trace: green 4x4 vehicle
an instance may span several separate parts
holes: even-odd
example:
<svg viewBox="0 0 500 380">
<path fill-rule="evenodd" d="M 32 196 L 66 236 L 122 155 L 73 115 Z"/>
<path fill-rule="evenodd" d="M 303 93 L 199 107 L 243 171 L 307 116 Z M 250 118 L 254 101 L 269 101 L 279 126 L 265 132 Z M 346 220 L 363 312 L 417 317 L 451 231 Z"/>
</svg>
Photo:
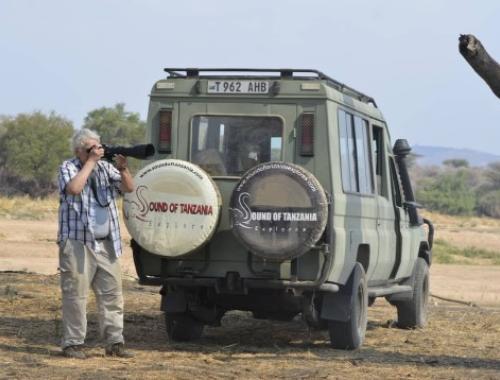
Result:
<svg viewBox="0 0 500 380">
<path fill-rule="evenodd" d="M 310 326 L 329 330 L 332 347 L 355 350 L 363 343 L 367 324 L 367 310 L 376 297 L 385 297 L 397 310 L 399 327 L 405 328 L 422 327 L 426 324 L 433 228 L 431 223 L 419 216 L 405 161 L 411 149 L 405 140 L 397 140 L 392 149 L 386 122 L 373 99 L 315 70 L 271 69 L 177 69 L 166 69 L 167 77 L 155 83 L 150 96 L 147 139 L 156 147 L 154 160 L 138 172 L 135 178 L 136 191 L 126 196 L 124 203 L 125 222 L 131 234 L 135 264 L 141 284 L 161 285 L 161 308 L 164 312 L 169 339 L 184 341 L 199 338 L 205 325 L 218 326 L 225 312 L 231 310 L 250 310 L 256 318 L 290 320 L 300 313 Z"/>
</svg>

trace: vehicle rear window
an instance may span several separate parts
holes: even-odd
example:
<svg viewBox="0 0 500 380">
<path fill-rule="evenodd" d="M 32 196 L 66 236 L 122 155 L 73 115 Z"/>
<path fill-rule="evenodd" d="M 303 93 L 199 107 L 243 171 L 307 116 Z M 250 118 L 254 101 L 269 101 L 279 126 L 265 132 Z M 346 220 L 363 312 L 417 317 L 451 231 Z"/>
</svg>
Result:
<svg viewBox="0 0 500 380">
<path fill-rule="evenodd" d="M 191 161 L 201 167 L 212 176 L 239 176 L 255 165 L 265 162 L 282 160 L 282 146 L 283 124 L 281 119 L 276 117 L 230 116 L 195 116 L 192 121 L 191 142 Z"/>
</svg>

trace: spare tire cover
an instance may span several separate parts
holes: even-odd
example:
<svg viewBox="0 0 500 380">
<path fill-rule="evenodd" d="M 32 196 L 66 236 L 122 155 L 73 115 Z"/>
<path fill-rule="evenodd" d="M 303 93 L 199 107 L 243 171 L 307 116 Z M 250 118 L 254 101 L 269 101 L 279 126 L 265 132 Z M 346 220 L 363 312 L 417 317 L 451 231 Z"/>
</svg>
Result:
<svg viewBox="0 0 500 380">
<path fill-rule="evenodd" d="M 138 172 L 134 179 L 134 191 L 125 195 L 123 206 L 125 223 L 131 236 L 138 244 L 149 252 L 164 256 L 173 257 L 184 255 L 195 250 L 207 242 L 216 230 L 221 208 L 221 197 L 217 186 L 206 172 L 196 165 L 185 161 L 174 159 L 158 160 L 148 165 Z"/>
<path fill-rule="evenodd" d="M 318 180 L 309 172 L 300 166 L 283 162 L 270 162 L 256 166 L 245 173 L 233 191 L 230 202 L 230 221 L 232 229 L 237 238 L 254 254 L 271 259 L 286 259 L 298 257 L 313 247 L 320 238 L 326 226 L 328 215 L 328 204 L 325 192 Z"/>
</svg>

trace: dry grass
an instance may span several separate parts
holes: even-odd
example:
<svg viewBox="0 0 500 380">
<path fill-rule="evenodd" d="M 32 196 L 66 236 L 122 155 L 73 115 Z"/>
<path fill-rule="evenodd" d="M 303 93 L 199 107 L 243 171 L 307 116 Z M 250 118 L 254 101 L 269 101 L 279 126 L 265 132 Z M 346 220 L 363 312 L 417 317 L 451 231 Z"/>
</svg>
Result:
<svg viewBox="0 0 500 380">
<path fill-rule="evenodd" d="M 451 216 L 425 211 L 425 216 L 433 221 L 436 228 L 436 238 L 435 254 L 436 262 L 443 263 L 487 265 L 500 265 L 500 219 L 458 216 Z M 0 218 L 15 220 L 41 220 L 46 219 L 53 220 L 57 218 L 58 199 L 54 197 L 43 199 L 32 199 L 28 197 L 0 197 Z M 9 238 L 0 233 L 0 241 Z M 121 200 L 118 208 L 121 208 Z"/>
<path fill-rule="evenodd" d="M 436 231 L 436 245 L 434 251 L 437 262 L 448 263 L 473 264 L 482 265 L 500 265 L 500 219 L 477 217 L 454 216 L 432 213 L 426 211 L 425 216 L 433 221 Z"/>
<path fill-rule="evenodd" d="M 41 199 L 34 199 L 27 196 L 22 197 L 0 197 L 0 217 L 10 219 L 18 219 L 37 220 L 56 217 L 58 206 L 58 200 L 56 197 L 52 197 Z"/>
<path fill-rule="evenodd" d="M 327 332 L 311 331 L 298 319 L 288 323 L 257 320 L 251 319 L 248 313 L 233 312 L 223 318 L 223 327 L 207 328 L 204 337 L 197 343 L 183 344 L 168 342 L 164 329 L 162 313 L 158 312 L 159 297 L 154 288 L 144 288 L 131 281 L 124 281 L 126 302 L 125 331 L 127 343 L 136 355 L 132 360 L 110 359 L 103 357 L 98 336 L 95 303 L 90 301 L 87 349 L 90 358 L 84 361 L 70 360 L 61 357 L 58 345 L 61 330 L 60 297 L 57 277 L 25 274 L 0 274 L 0 378 L 83 379 L 152 379 L 164 378 L 181 379 L 260 378 L 326 379 L 349 378 L 353 379 L 378 378 L 383 379 L 418 378 L 491 379 L 500 377 L 500 355 L 497 350 L 500 339 L 500 310 L 458 307 L 447 305 L 432 306 L 429 326 L 423 330 L 400 330 L 392 326 L 396 311 L 384 301 L 379 299 L 369 311 L 369 326 L 365 344 L 361 350 L 350 352 L 334 350 L 329 347 Z"/>
</svg>

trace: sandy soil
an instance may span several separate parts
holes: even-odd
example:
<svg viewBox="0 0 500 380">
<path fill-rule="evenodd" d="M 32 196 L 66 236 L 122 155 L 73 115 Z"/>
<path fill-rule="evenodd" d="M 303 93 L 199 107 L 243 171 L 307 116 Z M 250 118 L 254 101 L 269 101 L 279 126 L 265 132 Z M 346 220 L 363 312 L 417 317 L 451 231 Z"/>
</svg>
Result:
<svg viewBox="0 0 500 380">
<path fill-rule="evenodd" d="M 369 326 L 362 350 L 349 352 L 330 349 L 327 331 L 311 331 L 299 317 L 288 323 L 252 319 L 250 313 L 230 312 L 223 319 L 222 327 L 205 329 L 204 337 L 198 342 L 181 344 L 168 341 L 159 304 L 158 288 L 139 286 L 132 278 L 135 274 L 130 250 L 127 246 L 122 262 L 126 303 L 125 330 L 127 344 L 136 356 L 129 360 L 105 358 L 99 338 L 95 303 L 92 296 L 89 304 L 87 352 L 89 359 L 83 361 L 62 358 L 58 345 L 61 333 L 60 293 L 57 272 L 56 220 L 28 221 L 0 219 L 0 271 L 12 270 L 42 273 L 0 273 L 0 379 L 156 379 L 160 378 L 177 379 L 237 379 L 285 378 L 302 379 L 358 379 L 371 378 L 390 379 L 413 378 L 500 379 L 500 267 L 485 266 L 433 265 L 431 270 L 432 292 L 441 296 L 477 303 L 481 307 L 470 307 L 433 298 L 431 305 L 429 326 L 422 330 L 401 330 L 394 327 L 396 312 L 384 299 L 378 299 L 369 311 Z"/>
<path fill-rule="evenodd" d="M 43 274 L 57 274 L 58 249 L 55 241 L 57 230 L 57 219 L 49 219 L 38 221 L 0 219 L 0 271 L 25 271 Z M 439 296 L 477 303 L 478 305 L 500 306 L 500 266 L 443 265 L 435 264 L 431 267 L 431 292 Z M 135 269 L 132 258 L 131 250 L 127 243 L 130 238 L 126 229 L 122 227 L 124 252 L 122 263 L 123 272 L 128 276 L 136 277 Z"/>
<path fill-rule="evenodd" d="M 368 379 L 500 379 L 500 355 L 497 348 L 500 337 L 500 309 L 478 308 L 449 304 L 431 305 L 429 326 L 422 330 L 401 330 L 394 327 L 395 309 L 383 300 L 377 300 L 369 312 L 369 324 L 364 346 L 358 351 L 345 351 L 330 349 L 327 331 L 310 331 L 298 316 L 291 323 L 256 320 L 245 312 L 230 312 L 223 319 L 221 328 L 206 328 L 203 338 L 195 343 L 172 343 L 166 336 L 162 315 L 158 310 L 159 296 L 156 288 L 142 287 L 130 280 L 124 280 L 126 306 L 125 323 L 125 339 L 136 358 L 127 360 L 104 357 L 98 334 L 96 309 L 93 298 L 89 304 L 87 344 L 85 350 L 89 358 L 84 361 L 63 358 L 58 347 L 61 332 L 60 295 L 57 276 L 5 273 L 0 275 L 0 379 L 196 379 L 200 378 L 209 379 Z"/>
</svg>

